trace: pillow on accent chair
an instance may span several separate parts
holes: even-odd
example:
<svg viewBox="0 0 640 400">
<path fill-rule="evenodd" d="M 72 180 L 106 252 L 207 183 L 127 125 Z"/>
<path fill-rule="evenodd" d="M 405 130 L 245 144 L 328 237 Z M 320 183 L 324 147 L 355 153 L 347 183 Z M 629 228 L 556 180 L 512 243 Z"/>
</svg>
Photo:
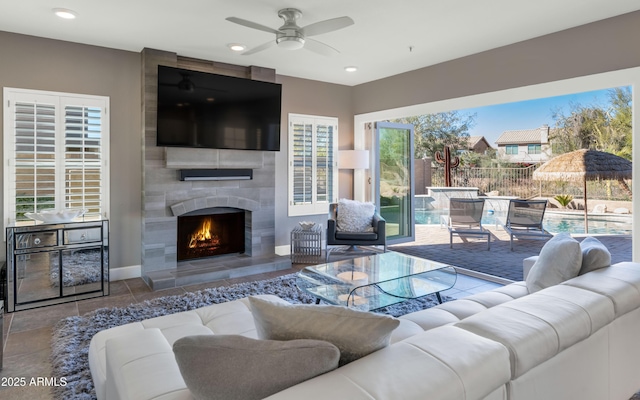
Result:
<svg viewBox="0 0 640 400">
<path fill-rule="evenodd" d="M 582 253 L 579 242 L 574 239 L 567 233 L 560 233 L 551 238 L 542 248 L 538 258 L 532 267 L 526 279 L 526 286 L 530 293 L 532 293 L 563 282 L 569 279 L 576 277 L 582 265 Z"/>
<path fill-rule="evenodd" d="M 399 320 L 389 316 L 354 310 L 342 306 L 295 304 L 280 304 L 253 297 L 249 297 L 251 309 L 259 338 L 274 340 L 313 339 L 326 341 L 335 345 L 340 351 L 340 366 L 348 363 L 389 345 L 391 334 L 400 324 Z"/>
<path fill-rule="evenodd" d="M 579 276 L 598 269 L 607 267 L 611 265 L 611 255 L 606 246 L 594 237 L 589 236 L 583 239 L 580 243 L 582 254 L 582 261 L 581 268 L 579 272 Z"/>
<path fill-rule="evenodd" d="M 200 335 L 181 338 L 174 343 L 173 349 L 182 377 L 194 397 L 199 400 L 225 400 L 234 399 L 255 400 L 262 399 L 294 385 L 337 368 L 339 357 L 339 349 L 330 343 L 316 340 L 299 340 L 285 341 L 259 340 L 236 335 Z"/>
<path fill-rule="evenodd" d="M 372 222 L 375 211 L 375 205 L 371 203 L 345 199 L 340 199 L 338 203 L 336 221 L 338 231 L 353 232 L 372 232 L 373 230 Z"/>
</svg>

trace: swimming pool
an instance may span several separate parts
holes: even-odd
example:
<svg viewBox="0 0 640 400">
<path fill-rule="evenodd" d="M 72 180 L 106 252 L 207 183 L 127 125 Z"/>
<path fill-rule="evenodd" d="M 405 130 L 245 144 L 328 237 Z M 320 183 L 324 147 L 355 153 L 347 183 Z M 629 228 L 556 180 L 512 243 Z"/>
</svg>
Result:
<svg viewBox="0 0 640 400">
<path fill-rule="evenodd" d="M 589 234 L 632 234 L 631 216 L 626 216 L 614 215 L 610 216 L 596 215 L 590 215 L 588 223 L 589 225 Z M 581 214 L 573 214 L 554 212 L 546 212 L 544 218 L 543 227 L 550 232 L 554 233 L 565 232 L 569 232 L 573 234 L 584 234 L 584 216 Z M 436 225 L 440 224 L 440 215 L 448 215 L 448 210 L 442 210 L 432 209 L 430 210 L 415 210 L 415 214 L 416 224 L 429 224 Z M 496 217 L 504 221 L 504 212 L 498 212 L 492 213 L 486 209 L 482 219 L 483 225 L 491 226 L 495 224 Z"/>
</svg>

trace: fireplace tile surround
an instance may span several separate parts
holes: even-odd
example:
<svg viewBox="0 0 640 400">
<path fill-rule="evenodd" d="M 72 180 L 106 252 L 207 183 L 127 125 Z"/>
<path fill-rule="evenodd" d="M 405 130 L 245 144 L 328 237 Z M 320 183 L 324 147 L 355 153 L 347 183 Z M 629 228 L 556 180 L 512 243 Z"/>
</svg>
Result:
<svg viewBox="0 0 640 400">
<path fill-rule="evenodd" d="M 274 152 L 181 148 L 166 148 L 156 146 L 156 114 L 157 64 L 263 80 L 275 81 L 275 71 L 248 67 L 241 67 L 182 58 L 173 53 L 143 49 L 143 115 L 144 131 L 143 150 L 144 154 L 143 175 L 142 277 L 154 290 L 291 268 L 290 258 L 275 255 L 275 156 Z M 177 217 L 184 214 L 213 207 L 224 207 L 245 210 L 245 253 L 240 255 L 225 255 L 202 259 L 177 262 Z M 186 168 L 248 168 L 253 170 L 253 180 L 208 181 L 179 181 L 179 170 Z"/>
</svg>

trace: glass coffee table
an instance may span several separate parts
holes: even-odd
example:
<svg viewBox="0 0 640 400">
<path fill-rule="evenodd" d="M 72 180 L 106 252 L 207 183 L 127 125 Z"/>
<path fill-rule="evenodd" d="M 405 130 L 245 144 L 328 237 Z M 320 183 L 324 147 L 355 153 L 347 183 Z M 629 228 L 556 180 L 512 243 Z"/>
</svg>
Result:
<svg viewBox="0 0 640 400">
<path fill-rule="evenodd" d="M 439 293 L 454 286 L 457 278 L 456 270 L 449 265 L 395 252 L 387 252 L 353 259 L 306 267 L 298 273 L 298 288 L 316 297 L 318 303 L 322 300 L 328 303 L 369 311 L 435 293 L 439 302 L 443 302 Z"/>
</svg>

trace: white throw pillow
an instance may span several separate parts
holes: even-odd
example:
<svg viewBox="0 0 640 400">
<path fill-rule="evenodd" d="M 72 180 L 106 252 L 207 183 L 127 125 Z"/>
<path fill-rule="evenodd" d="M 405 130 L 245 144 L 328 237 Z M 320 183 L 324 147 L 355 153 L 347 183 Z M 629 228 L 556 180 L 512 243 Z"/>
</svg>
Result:
<svg viewBox="0 0 640 400">
<path fill-rule="evenodd" d="M 585 274 L 598 269 L 607 267 L 611 265 L 611 255 L 606 246 L 597 239 L 590 236 L 583 239 L 580 243 L 582 254 L 582 263 L 579 275 Z"/>
<path fill-rule="evenodd" d="M 400 321 L 390 316 L 354 310 L 341 306 L 275 303 L 270 301 L 249 296 L 250 305 L 259 339 L 277 340 L 312 339 L 326 341 L 336 346 L 340 351 L 340 361 L 339 365 L 343 365 L 389 345 L 392 331 L 399 326 Z"/>
<path fill-rule="evenodd" d="M 567 233 L 560 233 L 551 238 L 542 248 L 537 260 L 532 267 L 526 279 L 526 285 L 530 294 L 548 287 L 556 285 L 577 276 L 582 265 L 582 253 L 579 242 L 574 239 Z"/>
<path fill-rule="evenodd" d="M 340 199 L 338 203 L 337 212 L 337 231 L 354 232 L 373 232 L 372 221 L 375 211 L 375 205 L 371 203 L 345 199 Z"/>
</svg>

